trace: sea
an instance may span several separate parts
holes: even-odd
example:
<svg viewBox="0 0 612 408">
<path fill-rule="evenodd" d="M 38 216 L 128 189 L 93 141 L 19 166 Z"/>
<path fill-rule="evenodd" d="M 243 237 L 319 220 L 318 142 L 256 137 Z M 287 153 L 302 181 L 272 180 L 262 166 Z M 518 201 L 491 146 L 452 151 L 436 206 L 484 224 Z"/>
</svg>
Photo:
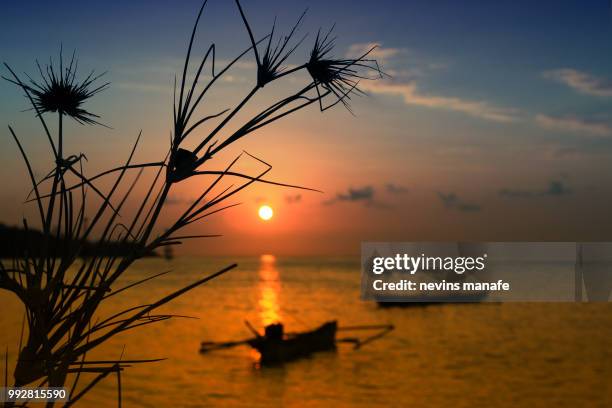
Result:
<svg viewBox="0 0 612 408">
<path fill-rule="evenodd" d="M 151 258 L 138 261 L 118 283 L 117 288 L 169 269 L 170 273 L 111 297 L 99 314 L 100 318 L 130 307 L 152 302 L 236 261 L 239 267 L 181 296 L 159 312 L 185 316 L 142 327 L 120 335 L 88 355 L 88 359 L 135 359 L 166 358 L 161 362 L 131 365 L 120 374 L 123 407 L 515 407 L 612 407 L 612 303 L 508 303 L 446 304 L 406 308 L 384 308 L 360 298 L 360 269 L 358 257 L 295 258 L 270 255 L 255 257 L 178 257 L 171 260 Z M 258 353 L 245 345 L 202 354 L 198 353 L 202 341 L 233 341 L 252 337 L 245 321 L 262 332 L 265 325 L 282 321 L 287 332 L 308 331 L 329 320 L 337 320 L 340 327 L 359 325 L 393 324 L 396 330 L 356 350 L 351 343 L 340 343 L 335 351 L 317 353 L 307 358 L 271 367 L 258 365 Z M 0 349 L 9 348 L 9 375 L 14 365 L 24 311 L 14 295 L 0 291 Z M 111 374 L 90 391 L 77 407 L 117 407 L 117 377 Z M 370 336 L 371 332 L 339 332 L 337 337 Z M 82 384 L 92 377 L 83 377 Z"/>
</svg>

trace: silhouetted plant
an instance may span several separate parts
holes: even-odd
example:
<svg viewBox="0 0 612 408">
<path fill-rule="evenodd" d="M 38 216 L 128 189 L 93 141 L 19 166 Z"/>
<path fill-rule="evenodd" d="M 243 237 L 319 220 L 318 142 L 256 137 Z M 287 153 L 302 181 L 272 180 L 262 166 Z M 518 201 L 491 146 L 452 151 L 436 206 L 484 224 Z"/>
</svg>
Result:
<svg viewBox="0 0 612 408">
<path fill-rule="evenodd" d="M 157 360 L 126 360 L 88 361 L 87 353 L 118 334 L 134 328 L 170 319 L 173 315 L 155 313 L 157 308 L 237 266 L 232 264 L 154 302 L 133 307 L 102 319 L 96 314 L 107 299 L 161 275 L 157 274 L 124 287 L 116 287 L 117 281 L 136 260 L 161 247 L 180 244 L 186 240 L 218 235 L 177 235 L 185 227 L 237 204 L 226 204 L 229 199 L 253 183 L 266 183 L 286 187 L 305 188 L 263 179 L 272 168 L 269 164 L 245 152 L 234 159 L 223 169 L 205 169 L 204 165 L 220 151 L 250 133 L 318 101 L 321 111 L 340 103 L 347 107 L 350 96 L 359 91 L 357 80 L 368 77 L 367 71 L 382 74 L 375 61 L 366 59 L 369 52 L 354 59 L 334 59 L 331 55 L 334 40 L 318 34 L 308 61 L 291 69 L 283 66 L 304 39 L 291 43 L 303 19 L 303 14 L 287 36 L 275 41 L 275 24 L 268 35 L 256 40 L 240 3 L 235 0 L 250 40 L 250 46 L 217 72 L 215 68 L 215 44 L 211 45 L 201 59 L 190 84 L 187 79 L 195 36 L 206 2 L 200 8 L 189 42 L 180 81 L 176 81 L 173 112 L 173 131 L 168 152 L 164 160 L 147 163 L 132 163 L 140 135 L 123 165 L 90 177 L 83 172 L 83 154 L 65 155 L 63 139 L 63 119 L 68 116 L 83 125 L 99 124 L 97 115 L 87 111 L 84 105 L 88 99 L 107 88 L 108 83 L 97 84 L 100 77 L 92 72 L 81 80 L 77 80 L 77 62 L 74 55 L 66 66 L 61 51 L 57 64 L 50 63 L 43 68 L 37 61 L 40 79 L 24 81 L 5 63 L 10 75 L 3 78 L 16 85 L 24 92 L 42 125 L 53 155 L 53 170 L 40 180 L 36 178 L 30 160 L 13 128 L 8 126 L 27 168 L 32 188 L 30 202 L 36 205 L 43 238 L 42 248 L 30 252 L 27 248 L 40 243 L 28 243 L 19 256 L 9 261 L 0 260 L 0 288 L 13 292 L 24 305 L 27 330 L 19 345 L 19 354 L 13 374 L 15 386 L 36 385 L 71 387 L 71 399 L 65 406 L 74 404 L 103 378 L 115 372 L 119 381 L 119 406 L 121 402 L 120 374 L 122 370 L 132 364 Z M 207 92 L 248 52 L 253 52 L 257 65 L 255 84 L 240 103 L 223 111 L 203 116 L 196 116 L 197 108 L 204 102 Z M 226 135 L 224 131 L 236 121 L 236 115 L 264 85 L 303 70 L 310 74 L 310 81 L 295 93 L 281 99 L 258 113 Z M 213 180 L 166 231 L 154 235 L 160 214 L 174 185 L 192 177 L 202 175 L 214 176 Z M 132 218 L 118 216 L 147 167 L 156 170 L 141 202 Z M 81 252 L 85 244 L 93 240 L 94 230 L 97 235 L 95 242 L 101 248 L 111 242 L 129 244 L 133 250 L 126 254 L 94 254 L 85 258 Z M 204 124 L 217 119 L 219 123 L 191 150 L 185 147 L 185 139 Z M 233 170 L 237 162 L 246 155 L 262 163 L 265 170 L 253 175 Z M 214 196 L 213 192 L 226 177 L 242 180 L 236 186 L 232 184 Z M 88 191 L 93 191 L 100 200 L 92 213 L 88 214 Z M 204 67 L 209 60 L 212 74 L 203 87 L 198 88 Z M 46 121 L 49 114 L 57 114 L 57 133 L 53 134 Z M 113 176 L 110 189 L 105 190 L 97 185 L 100 180 Z M 27 233 L 31 224 L 24 218 L 23 227 Z M 84 373 L 94 374 L 82 385 Z M 125 181 L 136 170 L 131 182 Z M 265 43 L 263 52 L 258 48 Z"/>
</svg>

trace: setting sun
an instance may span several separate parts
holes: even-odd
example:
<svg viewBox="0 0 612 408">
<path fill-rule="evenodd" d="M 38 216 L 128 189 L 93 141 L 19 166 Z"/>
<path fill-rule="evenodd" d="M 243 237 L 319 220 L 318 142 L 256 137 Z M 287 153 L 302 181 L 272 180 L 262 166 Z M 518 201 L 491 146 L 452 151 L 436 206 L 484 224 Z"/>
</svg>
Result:
<svg viewBox="0 0 612 408">
<path fill-rule="evenodd" d="M 264 205 L 259 208 L 258 213 L 258 214 L 261 219 L 266 221 L 271 219 L 273 215 L 273 210 L 270 206 L 266 205 Z"/>
</svg>

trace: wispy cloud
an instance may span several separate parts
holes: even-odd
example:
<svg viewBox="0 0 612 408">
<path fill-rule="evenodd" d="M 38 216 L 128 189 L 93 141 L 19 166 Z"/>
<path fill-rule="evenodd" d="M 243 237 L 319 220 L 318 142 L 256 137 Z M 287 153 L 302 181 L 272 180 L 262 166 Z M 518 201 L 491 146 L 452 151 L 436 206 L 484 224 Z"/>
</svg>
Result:
<svg viewBox="0 0 612 408">
<path fill-rule="evenodd" d="M 323 202 L 323 204 L 328 205 L 344 202 L 358 202 L 362 203 L 366 206 L 381 209 L 388 209 L 393 208 L 393 204 L 389 203 L 386 199 L 379 199 L 380 193 L 372 186 L 363 186 L 365 187 L 356 188 L 350 187 L 344 192 L 337 193 L 335 197 L 329 200 Z M 396 196 L 403 195 L 410 190 L 406 187 L 392 183 L 388 183 L 380 187 L 380 191 L 388 193 L 387 199 L 391 199 L 391 195 Z"/>
<path fill-rule="evenodd" d="M 383 47 L 381 43 L 373 42 L 369 43 L 360 43 L 354 44 L 350 46 L 347 52 L 347 57 L 352 57 L 364 54 L 373 48 L 374 48 L 367 57 L 383 62 L 398 55 L 406 51 L 400 48 L 393 48 Z"/>
<path fill-rule="evenodd" d="M 132 80 L 120 81 L 115 84 L 118 88 L 130 91 L 145 92 L 153 92 L 169 94 L 173 92 L 173 84 L 168 81 L 151 79 L 149 80 Z M 225 74 L 218 80 L 224 83 L 231 84 L 247 83 L 248 79 L 244 76 L 238 75 Z M 205 75 L 201 75 L 200 81 L 210 81 L 213 77 Z M 190 81 L 194 79 L 187 76 Z"/>
<path fill-rule="evenodd" d="M 126 64 L 119 62 L 112 64 L 111 73 L 126 76 L 159 75 L 171 79 L 175 75 L 179 76 L 182 72 L 184 62 L 183 57 L 179 58 L 168 58 L 160 60 L 144 60 L 136 61 L 130 64 Z M 235 62 L 232 66 L 233 70 L 251 71 L 257 67 L 254 61 L 244 59 Z M 195 73 L 199 67 L 200 60 L 192 60 L 188 68 L 189 73 Z M 202 75 L 206 75 L 210 78 L 212 71 L 212 60 L 209 59 L 203 71 Z M 230 60 L 216 59 L 215 64 L 216 68 L 224 67 L 230 63 Z M 193 80 L 193 76 L 189 78 Z"/>
<path fill-rule="evenodd" d="M 176 75 L 180 78 L 184 61 L 177 59 L 166 59 L 158 62 L 142 61 L 130 64 L 115 63 L 110 71 L 115 78 L 112 85 L 124 90 L 140 92 L 149 92 L 171 94 L 173 90 L 173 82 Z M 233 69 L 218 79 L 224 83 L 235 84 L 249 82 L 250 78 L 249 72 L 256 68 L 255 63 L 250 61 L 238 61 L 233 65 Z M 212 72 L 208 62 L 199 78 L 200 84 L 208 82 L 212 79 Z M 187 77 L 188 82 L 194 81 L 199 62 L 194 61 L 189 65 Z M 217 60 L 214 65 L 223 67 L 231 61 L 225 60 Z"/>
<path fill-rule="evenodd" d="M 144 92 L 150 92 L 168 94 L 172 94 L 172 86 L 168 84 L 160 84 L 152 82 L 144 82 L 128 81 L 123 82 L 117 82 L 115 85 L 117 88 L 129 91 Z"/>
<path fill-rule="evenodd" d="M 287 195 L 285 196 L 285 200 L 288 204 L 292 204 L 299 203 L 302 199 L 302 195 L 300 194 L 296 194 L 292 195 Z"/>
<path fill-rule="evenodd" d="M 333 204 L 339 202 L 359 202 L 372 203 L 375 195 L 375 189 L 371 186 L 365 186 L 360 188 L 354 188 L 350 187 L 347 192 L 337 193 L 336 197 L 330 200 L 323 202 L 327 205 Z"/>
<path fill-rule="evenodd" d="M 403 83 L 399 82 L 385 81 L 363 81 L 362 88 L 373 93 L 396 96 L 402 97 L 403 101 L 406 105 L 412 105 L 421 106 L 434 109 L 441 109 L 459 112 L 474 117 L 496 122 L 506 123 L 513 122 L 519 119 L 519 111 L 514 108 L 499 107 L 485 101 L 477 101 L 455 97 L 430 95 L 424 94 L 419 91 L 415 82 L 413 81 Z"/>
<path fill-rule="evenodd" d="M 357 55 L 362 55 L 371 50 L 369 58 L 376 59 L 382 66 L 384 72 L 396 79 L 406 80 L 424 76 L 428 74 L 448 68 L 448 63 L 439 61 L 432 61 L 431 58 L 423 57 L 413 50 L 402 48 L 385 47 L 379 42 L 372 42 L 368 43 L 359 43 L 350 45 L 346 53 L 347 58 L 353 57 Z"/>
<path fill-rule="evenodd" d="M 540 126 L 546 129 L 562 131 L 567 131 L 575 133 L 580 133 L 598 136 L 607 136 L 612 135 L 612 127 L 607 123 L 600 121 L 590 120 L 571 115 L 567 116 L 554 116 L 541 114 L 537 114 L 535 118 L 536 123 Z"/>
<path fill-rule="evenodd" d="M 179 195 L 169 195 L 166 200 L 166 204 L 169 205 L 188 205 L 192 204 L 195 200 L 194 198 L 191 198 Z"/>
<path fill-rule="evenodd" d="M 349 188 L 347 193 L 338 193 L 336 198 L 341 201 L 360 201 L 369 200 L 373 199 L 374 195 L 374 190 L 372 186 L 366 186 L 362 188 Z"/>
<path fill-rule="evenodd" d="M 438 192 L 438 196 L 442 202 L 445 208 L 455 210 L 466 212 L 476 212 L 481 210 L 483 208 L 477 204 L 464 201 L 459 198 L 457 194 L 452 192 L 446 193 Z"/>
<path fill-rule="evenodd" d="M 594 76 L 574 69 L 567 68 L 544 71 L 543 74 L 544 78 L 556 81 L 564 84 L 578 92 L 589 95 L 604 97 L 612 97 L 612 81 Z"/>
<path fill-rule="evenodd" d="M 424 93 L 419 90 L 415 79 L 423 76 L 425 72 L 432 72 L 441 68 L 446 68 L 447 64 L 433 63 L 414 56 L 412 52 L 402 48 L 395 48 L 383 47 L 381 43 L 372 42 L 355 44 L 351 45 L 348 50 L 347 55 L 362 54 L 375 47 L 370 56 L 382 62 L 384 71 L 393 76 L 394 80 L 363 81 L 359 84 L 363 89 L 372 93 L 401 97 L 405 105 L 413 105 L 436 109 L 441 109 L 458 112 L 486 120 L 505 123 L 519 119 L 519 111 L 514 108 L 500 107 L 486 101 L 481 101 L 465 99 L 459 97 L 434 95 Z M 400 58 L 409 54 L 411 58 Z"/>
<path fill-rule="evenodd" d="M 571 191 L 568 187 L 563 181 L 557 180 L 551 180 L 547 188 L 542 190 L 522 190 L 504 189 L 500 190 L 499 194 L 504 197 L 509 198 L 524 198 L 543 197 L 547 196 L 552 197 L 558 197 L 565 196 L 571 193 Z"/>
</svg>

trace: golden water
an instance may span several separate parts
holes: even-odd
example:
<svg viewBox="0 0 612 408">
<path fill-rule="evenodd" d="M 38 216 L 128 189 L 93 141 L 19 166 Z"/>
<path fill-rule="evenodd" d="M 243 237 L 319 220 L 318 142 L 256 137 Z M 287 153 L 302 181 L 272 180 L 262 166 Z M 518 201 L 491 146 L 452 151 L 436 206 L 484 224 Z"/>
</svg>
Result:
<svg viewBox="0 0 612 408">
<path fill-rule="evenodd" d="M 612 304 L 502 304 L 448 305 L 406 309 L 382 309 L 359 298 L 359 266 L 355 259 L 316 259 L 278 258 L 268 255 L 260 258 L 217 259 L 180 258 L 170 262 L 159 259 L 148 259 L 138 263 L 123 280 L 124 284 L 166 269 L 173 269 L 173 273 L 114 297 L 102 314 L 154 300 L 181 286 L 234 261 L 239 261 L 239 268 L 176 300 L 164 312 L 194 316 L 199 320 L 179 319 L 140 329 L 116 338 L 88 358 L 118 358 L 125 344 L 124 359 L 167 357 L 166 361 L 128 368 L 122 375 L 124 407 L 379 407 L 472 407 L 487 406 L 518 407 L 612 407 Z M 258 328 L 275 321 L 283 321 L 288 331 L 306 330 L 332 319 L 338 319 L 340 326 L 361 324 L 394 323 L 397 330 L 357 351 L 347 344 L 341 344 L 336 352 L 319 353 L 310 358 L 271 368 L 259 368 L 255 363 L 257 354 L 245 346 L 199 355 L 199 342 L 243 339 L 251 335 L 244 324 L 245 318 Z M 11 366 L 14 362 L 22 313 L 17 301 L 5 293 L 0 293 L 0 347 L 9 346 Z M 82 402 L 84 407 L 116 407 L 116 378 L 109 376 Z"/>
</svg>

